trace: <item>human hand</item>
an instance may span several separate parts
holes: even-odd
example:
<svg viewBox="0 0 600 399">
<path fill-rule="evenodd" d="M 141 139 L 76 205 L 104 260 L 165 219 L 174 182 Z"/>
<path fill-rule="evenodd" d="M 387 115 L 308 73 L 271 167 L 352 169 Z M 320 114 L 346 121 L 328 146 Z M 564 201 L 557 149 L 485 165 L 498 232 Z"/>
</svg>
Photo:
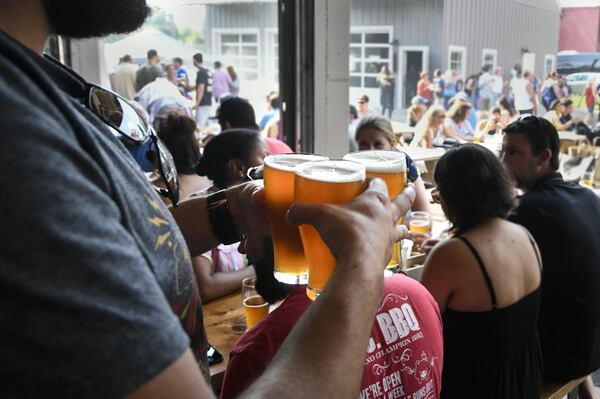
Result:
<svg viewBox="0 0 600 399">
<path fill-rule="evenodd" d="M 291 225 L 309 224 L 315 227 L 336 260 L 338 265 L 351 263 L 362 267 L 366 270 L 381 273 L 391 257 L 392 244 L 407 236 L 406 226 L 396 225 L 396 221 L 410 209 L 415 197 L 414 186 L 410 185 L 392 201 L 388 200 L 386 184 L 380 179 L 369 179 L 368 188 L 361 194 L 348 203 L 339 205 L 297 203 L 293 204 L 287 215 L 286 220 Z"/>
<path fill-rule="evenodd" d="M 266 211 L 265 194 L 262 180 L 256 180 L 228 188 L 226 194 L 229 211 L 239 233 L 244 235 L 251 234 L 270 234 L 270 230 L 266 215 Z"/>
</svg>

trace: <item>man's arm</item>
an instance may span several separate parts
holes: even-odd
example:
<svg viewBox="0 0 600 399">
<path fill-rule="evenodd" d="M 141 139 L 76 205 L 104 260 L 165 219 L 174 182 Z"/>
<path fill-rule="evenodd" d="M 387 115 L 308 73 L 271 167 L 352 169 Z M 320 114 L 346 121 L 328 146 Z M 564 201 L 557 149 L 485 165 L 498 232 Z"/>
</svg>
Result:
<svg viewBox="0 0 600 399">
<path fill-rule="evenodd" d="M 269 231 L 266 215 L 264 193 L 261 189 L 262 185 L 258 182 L 249 182 L 227 189 L 227 196 L 229 212 L 239 234 L 256 233 L 265 233 Z M 206 197 L 195 197 L 181 203 L 176 207 L 171 207 L 170 209 L 187 244 L 192 257 L 199 255 L 217 246 L 220 242 L 214 235 L 206 207 Z"/>
<path fill-rule="evenodd" d="M 205 91 L 205 84 L 198 84 L 196 88 L 196 98 L 195 103 L 196 107 L 198 107 L 204 95 Z"/>
</svg>

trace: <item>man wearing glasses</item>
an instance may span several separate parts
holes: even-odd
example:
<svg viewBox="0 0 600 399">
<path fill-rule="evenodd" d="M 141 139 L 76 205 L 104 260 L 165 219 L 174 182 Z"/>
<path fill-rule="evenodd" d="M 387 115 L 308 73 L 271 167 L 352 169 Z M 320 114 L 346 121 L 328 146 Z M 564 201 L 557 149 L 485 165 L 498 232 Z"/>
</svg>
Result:
<svg viewBox="0 0 600 399">
<path fill-rule="evenodd" d="M 542 283 L 542 298 L 538 326 L 544 362 L 544 378 L 555 381 L 566 381 L 584 376 L 600 368 L 600 201 L 591 190 L 574 184 L 566 183 L 558 171 L 559 139 L 555 128 L 546 119 L 528 115 L 504 128 L 503 149 L 503 162 L 524 194 L 519 199 L 519 204 L 511 220 L 524 226 L 531 232 L 539 247 L 543 262 Z M 580 387 L 580 398 L 599 398 L 589 377 Z"/>
<path fill-rule="evenodd" d="M 154 133 L 125 100 L 97 86 L 90 85 L 73 72 L 41 55 L 49 33 L 79 38 L 129 32 L 140 26 L 150 11 L 144 0 L 5 0 L 0 3 L 0 157 L 2 198 L 0 264 L 0 397 L 212 397 L 204 377 L 206 343 L 197 288 L 189 258 L 221 243 L 239 239 L 240 234 L 264 234 L 266 229 L 262 191 L 257 184 L 250 183 L 182 203 L 171 214 L 144 177 L 134 159 L 145 158 L 159 170 L 165 187 L 160 192 L 178 204 L 176 172 L 169 154 Z M 314 224 L 338 258 L 338 269 L 319 301 L 300 321 L 261 380 L 251 387 L 248 396 L 285 397 L 293 395 L 326 396 L 357 396 L 370 328 L 382 288 L 383 268 L 389 258 L 392 241 L 400 239 L 404 232 L 395 227 L 395 220 L 409 208 L 415 193 L 410 189 L 390 204 L 381 181 L 375 180 L 368 190 L 353 202 L 339 207 L 298 205 L 289 212 L 290 223 Z M 376 245 L 364 245 L 363 234 L 379 234 Z M 319 351 L 320 368 L 312 363 L 322 345 L 329 349 Z M 337 366 L 342 365 L 334 375 L 322 372 Z M 336 333 L 340 327 L 350 333 L 341 337 Z"/>
</svg>

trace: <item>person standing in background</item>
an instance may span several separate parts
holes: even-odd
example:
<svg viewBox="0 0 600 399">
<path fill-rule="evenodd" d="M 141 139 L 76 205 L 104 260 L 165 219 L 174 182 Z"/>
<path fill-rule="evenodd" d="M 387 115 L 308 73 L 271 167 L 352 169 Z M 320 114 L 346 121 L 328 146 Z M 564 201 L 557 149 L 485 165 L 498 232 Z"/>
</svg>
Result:
<svg viewBox="0 0 600 399">
<path fill-rule="evenodd" d="M 193 57 L 194 66 L 198 69 L 196 80 L 196 97 L 195 101 L 196 115 L 196 121 L 197 125 L 200 129 L 204 128 L 207 124 L 210 114 L 212 102 L 212 93 L 211 89 L 212 85 L 212 79 L 208 70 L 203 67 L 203 55 L 200 53 L 196 53 Z"/>
<path fill-rule="evenodd" d="M 377 81 L 379 85 L 380 91 L 380 96 L 381 114 L 385 116 L 386 110 L 388 111 L 388 117 L 391 118 L 393 108 L 394 98 L 394 89 L 395 85 L 394 83 L 395 79 L 388 66 L 384 65 L 381 69 L 379 74 L 377 77 Z"/>
<path fill-rule="evenodd" d="M 237 73 L 232 65 L 228 65 L 226 69 L 231 79 L 231 83 L 229 85 L 229 92 L 234 96 L 239 96 L 240 88 L 240 82 L 239 77 Z"/>
<path fill-rule="evenodd" d="M 497 67 L 494 74 L 492 83 L 491 88 L 493 94 L 492 105 L 496 103 L 496 102 L 503 94 L 504 87 L 503 70 L 501 67 Z"/>
<path fill-rule="evenodd" d="M 156 50 L 152 49 L 147 52 L 148 63 L 139 69 L 136 74 L 136 91 L 140 91 L 143 87 L 152 82 L 157 78 L 163 76 L 163 71 L 159 64 L 160 62 L 160 58 L 158 55 Z"/>
<path fill-rule="evenodd" d="M 593 78 L 589 80 L 587 85 L 584 91 L 584 95 L 586 103 L 588 114 L 586 118 L 586 123 L 590 126 L 594 126 L 595 122 L 594 113 L 594 109 L 596 101 L 597 92 L 595 86 L 595 80 Z"/>
<path fill-rule="evenodd" d="M 417 95 L 427 100 L 430 105 L 434 97 L 433 96 L 432 85 L 429 79 L 429 75 L 427 71 L 423 71 L 420 75 L 420 79 L 417 84 Z"/>
<path fill-rule="evenodd" d="M 212 76 L 213 85 L 212 86 L 212 91 L 215 102 L 219 103 L 221 96 L 225 94 L 230 93 L 230 86 L 233 82 L 230 76 L 227 72 L 222 69 L 222 65 L 220 61 L 215 61 Z"/>
<path fill-rule="evenodd" d="M 478 80 L 479 96 L 478 109 L 484 111 L 488 111 L 492 103 L 494 98 L 494 94 L 492 89 L 495 79 L 489 72 L 490 68 L 487 64 L 482 69 L 482 73 Z"/>
<path fill-rule="evenodd" d="M 115 92 L 128 100 L 133 100 L 136 93 L 135 85 L 136 81 L 136 74 L 139 67 L 135 64 L 134 64 L 130 55 L 125 55 L 122 59 L 115 73 L 114 73 L 112 81 L 113 85 L 113 89 Z"/>
<path fill-rule="evenodd" d="M 183 61 L 180 57 L 176 57 L 172 59 L 172 63 L 176 69 L 176 77 L 178 81 L 178 85 L 181 89 L 184 96 L 191 99 L 191 97 L 188 92 L 189 85 L 190 87 L 189 77 L 185 68 L 183 68 Z"/>
<path fill-rule="evenodd" d="M 361 119 L 369 115 L 373 114 L 373 112 L 369 107 L 369 101 L 370 101 L 369 97 L 365 94 L 362 94 L 357 101 L 358 106 L 359 118 L 360 119 Z"/>
<path fill-rule="evenodd" d="M 526 70 L 522 75 L 519 73 L 512 83 L 512 91 L 514 99 L 515 108 L 521 115 L 526 114 L 536 114 L 537 110 L 535 97 L 535 93 L 530 82 L 531 74 Z"/>
</svg>

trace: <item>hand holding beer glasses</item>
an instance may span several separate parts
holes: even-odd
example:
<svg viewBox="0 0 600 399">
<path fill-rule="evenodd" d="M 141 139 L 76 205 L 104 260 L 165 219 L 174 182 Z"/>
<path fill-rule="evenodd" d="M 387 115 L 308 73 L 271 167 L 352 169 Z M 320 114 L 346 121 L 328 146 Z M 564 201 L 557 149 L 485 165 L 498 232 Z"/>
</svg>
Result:
<svg viewBox="0 0 600 399">
<path fill-rule="evenodd" d="M 247 277 L 242 282 L 242 300 L 247 323 L 247 328 L 248 330 L 252 328 L 268 314 L 269 307 L 269 303 L 259 295 L 256 289 L 256 277 Z"/>
</svg>

